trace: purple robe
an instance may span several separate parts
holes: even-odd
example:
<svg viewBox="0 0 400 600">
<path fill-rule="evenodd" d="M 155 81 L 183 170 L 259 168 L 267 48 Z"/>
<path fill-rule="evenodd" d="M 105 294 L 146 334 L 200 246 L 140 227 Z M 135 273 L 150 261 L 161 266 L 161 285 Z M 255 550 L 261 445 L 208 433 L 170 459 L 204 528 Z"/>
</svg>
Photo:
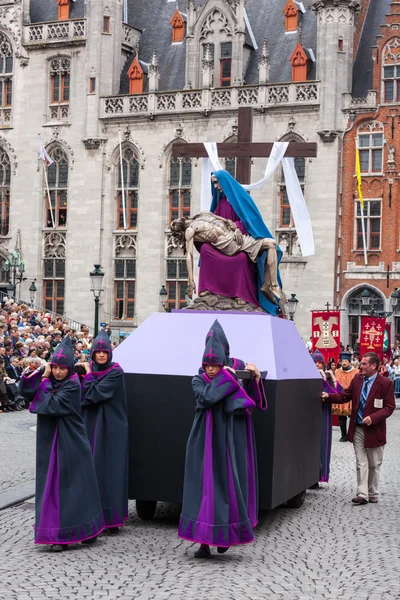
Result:
<svg viewBox="0 0 400 600">
<path fill-rule="evenodd" d="M 200 269 L 198 289 L 198 294 L 207 290 L 213 294 L 223 295 L 232 298 L 239 298 L 256 306 L 260 306 L 257 297 L 257 271 L 256 264 L 252 262 L 245 252 L 240 252 L 234 256 L 226 256 L 210 244 L 204 243 L 200 249 Z M 217 215 L 234 221 L 243 234 L 248 234 L 244 226 L 227 199 L 223 195 L 214 212 Z"/>
<path fill-rule="evenodd" d="M 90 446 L 80 411 L 81 396 L 79 378 L 75 373 L 59 383 L 46 378 L 42 380 L 41 372 L 37 371 L 28 377 L 22 376 L 20 384 L 20 392 L 28 399 L 33 398 L 29 411 L 37 415 L 36 493 L 35 502 L 35 544 L 75 544 L 98 535 L 104 529 L 104 519 Z"/>
<path fill-rule="evenodd" d="M 87 374 L 81 383 L 82 395 L 82 413 L 93 455 L 106 528 L 114 528 L 123 526 L 128 517 L 128 430 L 126 396 L 123 371 L 118 363 L 111 363 L 107 369 L 95 371 L 92 362 L 92 372 Z"/>
<path fill-rule="evenodd" d="M 240 445 L 236 448 L 239 431 L 235 426 L 236 419 L 242 415 L 244 428 L 248 427 L 244 415 L 256 405 L 237 380 L 227 370 L 221 370 L 219 374 L 211 380 L 204 374 L 194 377 L 192 385 L 196 400 L 196 415 L 188 442 L 186 455 L 183 503 L 178 533 L 179 537 L 188 541 L 223 547 L 251 543 L 254 539 L 253 527 L 256 523 L 256 468 L 254 464 L 254 445 L 250 448 L 246 441 L 248 436 L 240 435 Z M 243 453 L 241 460 L 237 459 L 237 452 Z M 254 465 L 247 473 L 247 464 Z M 246 471 L 243 478 L 243 465 Z"/>
<path fill-rule="evenodd" d="M 332 436 L 332 411 L 331 404 L 323 402 L 322 407 L 321 434 L 320 459 L 320 472 L 319 481 L 327 483 L 329 481 L 331 456 Z M 323 385 L 323 392 L 332 393 L 336 393 L 344 388 L 337 382 L 334 389 L 328 382 L 324 380 Z"/>
</svg>

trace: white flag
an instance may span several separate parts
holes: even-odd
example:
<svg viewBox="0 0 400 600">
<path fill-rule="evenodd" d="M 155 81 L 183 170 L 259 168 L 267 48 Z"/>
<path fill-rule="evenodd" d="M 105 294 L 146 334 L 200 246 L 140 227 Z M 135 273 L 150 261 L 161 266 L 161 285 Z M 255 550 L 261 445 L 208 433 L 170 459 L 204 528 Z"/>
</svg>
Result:
<svg viewBox="0 0 400 600">
<path fill-rule="evenodd" d="M 44 161 L 48 167 L 55 163 L 54 162 L 49 155 L 43 145 L 39 136 L 39 155 L 40 159 Z"/>
</svg>

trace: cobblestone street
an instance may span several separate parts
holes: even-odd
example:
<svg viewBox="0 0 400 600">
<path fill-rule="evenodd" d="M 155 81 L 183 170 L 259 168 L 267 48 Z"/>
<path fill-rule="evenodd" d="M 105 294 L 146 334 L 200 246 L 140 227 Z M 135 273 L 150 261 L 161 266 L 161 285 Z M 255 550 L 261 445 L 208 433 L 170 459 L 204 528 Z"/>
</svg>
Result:
<svg viewBox="0 0 400 600">
<path fill-rule="evenodd" d="M 34 507 L 33 500 L 0 512 L 0 600 L 38 600 L 56 598 L 103 598 L 133 600 L 217 599 L 276 600 L 394 600 L 400 598 L 400 582 L 398 574 L 400 508 L 398 498 L 400 479 L 400 411 L 388 420 L 388 440 L 382 472 L 380 504 L 354 508 L 350 501 L 354 493 L 355 465 L 352 444 L 339 443 L 339 430 L 335 427 L 331 480 L 328 488 L 308 492 L 305 504 L 298 510 L 280 508 L 261 515 L 255 544 L 214 556 L 209 561 L 194 561 L 193 556 L 194 547 L 177 539 L 178 507 L 161 505 L 153 522 L 145 523 L 136 517 L 134 501 L 130 503 L 130 518 L 128 526 L 116 538 L 104 534 L 94 547 L 76 547 L 60 554 L 50 553 L 46 548 L 34 546 L 32 532 Z M 35 421 L 26 413 L 0 416 L 1 449 L 1 485 L 5 487 L 28 481 L 32 475 L 34 459 L 33 445 L 35 434 L 29 429 Z"/>
</svg>

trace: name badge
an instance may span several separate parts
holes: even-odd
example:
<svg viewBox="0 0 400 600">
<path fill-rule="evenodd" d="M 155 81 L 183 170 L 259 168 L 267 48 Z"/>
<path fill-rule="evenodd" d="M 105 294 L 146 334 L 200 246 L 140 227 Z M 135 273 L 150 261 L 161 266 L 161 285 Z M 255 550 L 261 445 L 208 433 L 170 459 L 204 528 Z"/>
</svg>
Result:
<svg viewBox="0 0 400 600">
<path fill-rule="evenodd" d="M 381 409 L 383 408 L 383 399 L 374 399 L 374 408 Z"/>
</svg>

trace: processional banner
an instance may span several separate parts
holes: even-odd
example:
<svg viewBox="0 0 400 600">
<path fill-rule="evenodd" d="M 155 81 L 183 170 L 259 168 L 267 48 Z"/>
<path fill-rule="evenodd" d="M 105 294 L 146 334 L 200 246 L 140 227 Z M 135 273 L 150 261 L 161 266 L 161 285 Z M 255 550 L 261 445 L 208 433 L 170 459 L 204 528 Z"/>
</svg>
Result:
<svg viewBox="0 0 400 600">
<path fill-rule="evenodd" d="M 392 355 L 391 340 L 391 324 L 387 322 L 386 321 L 385 328 L 383 346 L 383 357 L 388 358 L 386 359 L 390 360 Z"/>
<path fill-rule="evenodd" d="M 360 358 L 367 352 L 375 352 L 382 361 L 383 353 L 383 347 L 385 332 L 386 319 L 368 316 L 364 316 L 361 320 L 360 350 Z"/>
<path fill-rule="evenodd" d="M 319 350 L 324 357 L 326 364 L 329 359 L 334 359 L 336 363 L 338 362 L 340 353 L 340 311 L 312 311 L 312 351 Z"/>
</svg>

